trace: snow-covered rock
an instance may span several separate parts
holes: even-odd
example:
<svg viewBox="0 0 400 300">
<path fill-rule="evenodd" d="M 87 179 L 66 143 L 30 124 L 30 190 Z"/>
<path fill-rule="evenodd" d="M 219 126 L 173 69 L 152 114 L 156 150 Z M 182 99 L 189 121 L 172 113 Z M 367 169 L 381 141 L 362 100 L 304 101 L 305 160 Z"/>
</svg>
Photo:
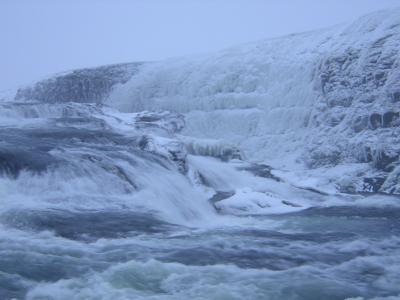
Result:
<svg viewBox="0 0 400 300">
<path fill-rule="evenodd" d="M 141 150 L 144 150 L 164 157 L 168 159 L 174 163 L 178 168 L 181 173 L 187 173 L 187 163 L 186 159 L 187 153 L 184 144 L 178 140 L 150 135 L 143 135 L 140 139 L 138 144 Z"/>
<path fill-rule="evenodd" d="M 105 97 L 107 97 L 115 85 L 126 83 L 137 71 L 141 64 L 139 63 L 127 63 L 125 64 L 120 64 L 75 70 L 68 72 L 62 73 L 38 82 L 32 86 L 25 87 L 18 90 L 15 95 L 15 100 L 36 100 L 50 103 L 63 102 L 86 102 L 101 103 Z"/>
<path fill-rule="evenodd" d="M 275 194 L 267 192 L 260 192 L 254 191 L 248 188 L 238 189 L 234 195 L 225 199 L 216 202 L 215 206 L 220 212 L 229 214 L 240 215 L 247 215 L 285 213 L 296 211 L 307 208 L 302 204 L 296 203 L 286 200 Z"/>
<path fill-rule="evenodd" d="M 136 114 L 135 119 L 135 126 L 140 129 L 147 129 L 145 130 L 153 129 L 157 129 L 165 131 L 169 134 L 173 134 L 178 133 L 184 128 L 185 124 L 184 116 L 180 114 L 176 113 L 166 112 L 168 111 L 160 112 L 154 112 L 144 111 Z"/>
</svg>

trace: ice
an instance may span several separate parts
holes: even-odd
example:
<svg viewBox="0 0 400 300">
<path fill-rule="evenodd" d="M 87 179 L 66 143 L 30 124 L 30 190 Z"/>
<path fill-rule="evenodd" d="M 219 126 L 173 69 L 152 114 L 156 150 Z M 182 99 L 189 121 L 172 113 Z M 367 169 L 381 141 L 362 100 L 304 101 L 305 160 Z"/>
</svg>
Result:
<svg viewBox="0 0 400 300">
<path fill-rule="evenodd" d="M 369 15 L 351 24 L 251 43 L 207 55 L 179 58 L 149 63 L 113 65 L 58 74 L 0 98 L 0 298 L 33 299 L 299 299 L 391 299 L 399 294 L 400 247 L 399 198 L 399 180 L 400 134 L 399 87 L 400 11 L 396 9 Z"/>
<path fill-rule="evenodd" d="M 371 167 L 359 176 L 366 182 L 344 187 L 337 181 L 338 190 L 347 189 L 357 191 L 365 185 L 364 191 L 396 193 L 400 187 L 392 182 L 399 174 L 395 171 L 400 155 L 399 125 L 400 115 L 398 104 L 400 97 L 399 83 L 400 15 L 398 8 L 366 15 L 353 23 L 235 46 L 212 54 L 169 59 L 150 63 L 124 64 L 72 71 L 50 77 L 35 84 L 18 90 L 15 99 L 22 101 L 36 100 L 49 103 L 70 101 L 103 103 L 124 112 L 150 114 L 165 111 L 182 114 L 186 122 L 181 134 L 189 139 L 215 140 L 238 150 L 248 161 L 265 163 L 284 170 L 310 169 L 357 163 L 368 163 Z M 95 92 L 99 82 L 99 75 L 107 84 L 99 93 Z M 196 142 L 192 150 L 206 151 Z M 219 150 L 212 148 L 210 155 L 220 155 Z M 86 81 L 85 90 L 78 83 L 82 81 Z"/>
<path fill-rule="evenodd" d="M 400 14 L 397 9 L 367 15 L 352 24 L 262 41 L 228 49 L 211 55 L 166 60 L 146 65 L 125 84 L 114 89 L 106 102 L 124 111 L 159 110 L 169 110 L 185 114 L 186 125 L 182 133 L 191 137 L 221 140 L 238 148 L 247 159 L 254 161 L 263 161 L 278 168 L 295 169 L 302 165 L 313 168 L 342 164 L 372 162 L 368 153 L 377 153 L 381 143 L 389 147 L 387 153 L 399 153 L 398 126 L 393 123 L 372 128 L 367 124 L 376 110 L 378 118 L 398 119 L 398 80 L 400 72 L 398 59 Z M 360 175 L 366 178 L 380 175 L 371 171 Z"/>
<path fill-rule="evenodd" d="M 305 207 L 297 203 L 295 204 L 285 200 L 274 194 L 270 193 L 255 192 L 248 188 L 243 189 L 238 189 L 233 196 L 216 203 L 216 207 L 221 210 L 221 212 L 230 214 L 239 215 L 271 214 L 278 213 L 286 213 L 298 210 L 305 209 Z"/>
</svg>

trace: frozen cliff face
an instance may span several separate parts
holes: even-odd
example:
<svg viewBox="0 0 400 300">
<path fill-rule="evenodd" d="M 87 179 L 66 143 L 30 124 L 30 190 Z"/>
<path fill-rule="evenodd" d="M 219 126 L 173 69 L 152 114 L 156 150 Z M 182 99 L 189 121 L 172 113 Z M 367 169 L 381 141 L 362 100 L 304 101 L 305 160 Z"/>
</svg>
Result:
<svg viewBox="0 0 400 300">
<path fill-rule="evenodd" d="M 224 50 L 211 55 L 173 59 L 152 63 L 122 65 L 77 71 L 43 81 L 30 88 L 21 89 L 16 96 L 17 100 L 30 99 L 48 102 L 70 101 L 85 102 L 101 102 L 125 112 L 156 111 L 167 111 L 184 114 L 185 126 L 180 129 L 181 141 L 197 140 L 195 148 L 188 147 L 190 153 L 218 153 L 213 147 L 197 145 L 210 140 L 215 145 L 227 145 L 247 160 L 266 162 L 277 168 L 298 169 L 332 168 L 339 165 L 356 163 L 364 167 L 356 168 L 339 180 L 334 179 L 341 191 L 350 192 L 361 191 L 399 193 L 400 115 L 400 9 L 395 9 L 368 15 L 351 24 L 252 43 Z"/>
<path fill-rule="evenodd" d="M 376 178 L 364 178 L 364 188 L 368 190 L 390 192 L 399 192 L 399 186 L 395 187 L 394 181 L 390 179 L 386 181 L 388 173 L 390 178 L 399 176 L 395 166 L 399 166 L 400 144 L 400 14 L 400 10 L 390 12 L 383 12 L 364 17 L 351 26 L 345 29 L 341 35 L 340 42 L 329 54 L 322 57 L 316 69 L 315 86 L 318 94 L 310 122 L 310 126 L 315 134 L 308 136 L 308 152 L 304 156 L 307 163 L 312 167 L 328 164 L 333 165 L 344 162 L 353 162 L 370 163 L 377 172 Z"/>
<path fill-rule="evenodd" d="M 81 69 L 63 73 L 39 82 L 30 87 L 19 89 L 16 94 L 15 100 L 34 100 L 52 103 L 57 102 L 69 102 L 67 101 L 100 103 L 110 92 L 114 85 L 126 83 L 139 68 L 140 63 L 129 63 L 125 64 L 121 64 L 105 66 L 94 68 Z"/>
</svg>

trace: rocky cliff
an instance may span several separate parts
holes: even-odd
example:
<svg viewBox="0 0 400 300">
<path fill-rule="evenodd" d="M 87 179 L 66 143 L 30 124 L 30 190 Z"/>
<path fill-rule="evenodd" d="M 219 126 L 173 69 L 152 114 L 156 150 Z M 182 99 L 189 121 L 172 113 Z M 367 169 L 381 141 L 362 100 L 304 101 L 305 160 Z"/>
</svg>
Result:
<svg viewBox="0 0 400 300">
<path fill-rule="evenodd" d="M 75 70 L 54 76 L 38 82 L 32 86 L 25 87 L 18 90 L 15 96 L 15 100 L 33 100 L 51 103 L 58 102 L 75 102 L 98 103 L 102 102 L 104 98 L 108 96 L 114 86 L 118 84 L 125 84 L 137 71 L 141 64 L 139 63 L 128 63 L 124 64 L 120 64 Z"/>
</svg>

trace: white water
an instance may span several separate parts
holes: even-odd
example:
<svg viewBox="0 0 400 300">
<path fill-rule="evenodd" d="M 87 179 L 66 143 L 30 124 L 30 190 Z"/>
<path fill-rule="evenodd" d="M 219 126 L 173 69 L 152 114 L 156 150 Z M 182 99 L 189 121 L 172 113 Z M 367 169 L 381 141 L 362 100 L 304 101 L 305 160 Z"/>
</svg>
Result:
<svg viewBox="0 0 400 300">
<path fill-rule="evenodd" d="M 137 114 L 123 114 L 110 109 L 72 103 L 51 107 L 35 104 L 21 104 L 3 110 L 1 134 L 2 175 L 0 181 L 0 298 L 5 299 L 188 299 L 344 299 L 348 297 L 384 297 L 399 294 L 399 239 L 400 225 L 396 217 L 398 201 L 389 197 L 366 198 L 359 196 L 323 195 L 295 187 L 290 183 L 252 174 L 254 165 L 235 159 L 227 162 L 208 156 L 188 155 L 186 174 L 182 174 L 177 164 L 168 157 L 169 150 L 179 149 L 180 142 L 162 127 L 136 127 Z M 183 137 L 183 142 L 206 155 L 221 155 L 214 141 L 202 140 L 193 141 Z M 144 134 L 153 138 L 151 147 L 143 151 L 135 141 Z M 229 194 L 212 205 L 208 200 L 216 191 Z M 305 214 L 300 211 L 312 207 L 323 207 L 321 211 Z M 156 121 L 161 126 L 171 128 L 166 121 Z M 165 135 L 159 139 L 154 132 Z"/>
<path fill-rule="evenodd" d="M 398 197 L 350 195 L 339 194 L 332 178 L 345 180 L 351 170 L 353 176 L 369 166 L 358 164 L 326 169 L 288 171 L 298 160 L 310 134 L 314 134 L 309 121 L 320 99 L 316 90 L 314 72 L 319 60 L 328 52 L 372 41 L 399 19 L 396 11 L 365 18 L 348 28 L 341 27 L 285 37 L 226 50 L 211 56 L 174 60 L 142 65 L 140 71 L 125 85 L 116 87 L 106 103 L 114 108 L 90 104 L 66 103 L 49 104 L 3 102 L 0 109 L 0 299 L 28 299 L 32 300 L 67 299 L 264 299 L 291 300 L 398 299 L 400 294 L 400 206 Z M 255 162 L 266 161 L 283 169 L 275 170 Z M 182 112 L 185 118 L 168 112 L 152 113 L 144 110 Z M 353 42 L 360 33 L 366 37 L 360 42 Z"/>
</svg>

